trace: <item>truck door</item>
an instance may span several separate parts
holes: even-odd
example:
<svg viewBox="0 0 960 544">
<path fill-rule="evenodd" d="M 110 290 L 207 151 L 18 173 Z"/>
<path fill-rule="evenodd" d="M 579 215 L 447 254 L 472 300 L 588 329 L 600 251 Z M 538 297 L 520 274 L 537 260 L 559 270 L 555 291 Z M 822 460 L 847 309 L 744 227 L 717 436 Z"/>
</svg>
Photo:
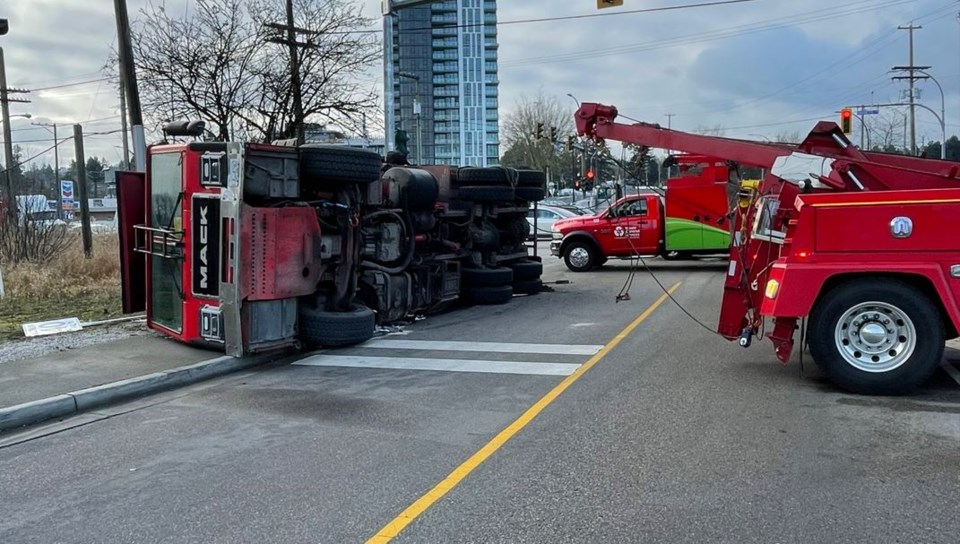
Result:
<svg viewBox="0 0 960 544">
<path fill-rule="evenodd" d="M 135 225 L 142 225 L 146 223 L 146 192 L 144 174 L 139 172 L 119 172 L 117 178 L 117 200 L 118 228 L 120 247 L 122 309 L 124 313 L 143 312 L 146 308 L 146 261 L 144 255 L 136 251 Z"/>
<path fill-rule="evenodd" d="M 610 223 L 610 249 L 607 254 L 614 255 L 650 255 L 658 252 L 661 225 L 659 209 L 659 205 L 655 197 L 644 196 L 640 198 L 624 202 L 610 209 L 607 218 Z"/>
</svg>

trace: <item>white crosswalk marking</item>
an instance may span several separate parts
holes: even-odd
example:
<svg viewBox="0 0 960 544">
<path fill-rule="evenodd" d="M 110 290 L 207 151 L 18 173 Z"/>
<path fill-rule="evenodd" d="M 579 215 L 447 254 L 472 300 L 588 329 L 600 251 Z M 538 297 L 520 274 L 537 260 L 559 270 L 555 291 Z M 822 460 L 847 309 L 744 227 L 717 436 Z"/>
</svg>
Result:
<svg viewBox="0 0 960 544">
<path fill-rule="evenodd" d="M 603 345 L 576 345 L 554 344 L 513 343 L 448 341 L 427 341 L 383 339 L 373 339 L 357 347 L 367 348 L 398 349 L 423 350 L 492 352 L 501 353 L 529 353 L 567 355 L 594 355 L 602 349 Z"/>
<path fill-rule="evenodd" d="M 580 364 L 481 360 L 459 359 L 438 359 L 407 357 L 387 357 L 332 355 L 316 355 L 294 363 L 295 365 L 310 366 L 366 368 L 445 371 L 462 372 L 543 375 L 566 376 L 576 371 Z"/>
<path fill-rule="evenodd" d="M 604 346 L 598 345 L 581 345 L 481 342 L 375 339 L 351 348 L 349 352 L 342 354 L 335 350 L 325 351 L 293 363 L 300 366 L 391 369 L 534 375 L 567 376 L 575 372 L 583 362 L 547 362 L 496 360 L 496 354 L 537 354 L 551 356 L 587 356 L 597 354 Z M 463 359 L 444 357 L 432 357 L 428 354 L 418 353 L 413 356 L 402 356 L 413 351 L 427 352 L 448 351 L 484 353 L 487 359 Z M 392 356 L 380 356 L 384 350 L 393 350 Z M 372 351 L 378 355 L 370 354 L 366 351 Z"/>
</svg>

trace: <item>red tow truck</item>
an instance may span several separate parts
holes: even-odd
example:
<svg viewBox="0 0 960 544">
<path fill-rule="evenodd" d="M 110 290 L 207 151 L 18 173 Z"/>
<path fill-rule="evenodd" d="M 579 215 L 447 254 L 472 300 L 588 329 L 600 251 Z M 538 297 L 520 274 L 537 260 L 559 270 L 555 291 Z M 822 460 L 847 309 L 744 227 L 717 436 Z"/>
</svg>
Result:
<svg viewBox="0 0 960 544">
<path fill-rule="evenodd" d="M 630 258 L 639 255 L 659 255 L 671 260 L 699 255 L 727 253 L 730 243 L 728 188 L 731 184 L 727 162 L 713 157 L 689 154 L 671 157 L 679 167 L 681 176 L 667 180 L 664 196 L 652 191 L 626 195 L 598 215 L 567 218 L 555 222 L 552 227 L 551 254 L 563 259 L 570 271 L 582 272 L 603 264 L 610 258 Z"/>
<path fill-rule="evenodd" d="M 926 382 L 941 361 L 946 339 L 957 337 L 960 326 L 960 238 L 960 163 L 864 151 L 855 147 L 834 122 L 819 122 L 799 146 L 762 143 L 684 133 L 646 123 L 618 124 L 616 107 L 585 102 L 575 114 L 578 134 L 598 140 L 610 139 L 715 157 L 764 169 L 765 177 L 755 186 L 742 186 L 739 204 L 733 208 L 733 234 L 718 327 L 719 334 L 747 348 L 758 334 L 771 338 L 779 360 L 788 362 L 799 330 L 816 363 L 834 383 L 847 390 L 868 394 L 903 394 Z"/>
<path fill-rule="evenodd" d="M 530 230 L 525 216 L 530 202 L 544 199 L 544 173 L 509 169 L 390 164 L 369 150 L 333 145 L 290 146 L 190 140 L 203 132 L 192 124 L 174 123 L 165 130 L 170 137 L 187 137 L 185 141 L 158 144 L 148 148 L 146 173 L 126 172 L 117 180 L 124 311 L 146 311 L 148 326 L 181 342 L 213 348 L 235 356 L 279 348 L 351 345 L 371 338 L 378 324 L 394 323 L 450 307 L 454 304 L 504 304 L 516 294 L 534 295 L 541 290 L 542 263 L 529 256 L 524 243 Z"/>
</svg>

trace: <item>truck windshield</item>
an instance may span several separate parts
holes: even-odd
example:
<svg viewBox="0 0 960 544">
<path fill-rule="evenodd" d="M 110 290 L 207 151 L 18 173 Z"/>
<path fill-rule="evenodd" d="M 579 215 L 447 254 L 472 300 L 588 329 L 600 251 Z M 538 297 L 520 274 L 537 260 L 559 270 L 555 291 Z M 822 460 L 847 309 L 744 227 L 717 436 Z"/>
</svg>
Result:
<svg viewBox="0 0 960 544">
<path fill-rule="evenodd" d="M 181 204 L 182 178 L 182 162 L 180 153 L 164 153 L 151 156 L 150 179 L 150 227 L 179 232 L 182 228 L 182 208 Z M 182 327 L 182 289 L 180 260 L 150 256 L 151 295 L 151 315 L 154 322 L 173 331 L 180 332 Z"/>
</svg>

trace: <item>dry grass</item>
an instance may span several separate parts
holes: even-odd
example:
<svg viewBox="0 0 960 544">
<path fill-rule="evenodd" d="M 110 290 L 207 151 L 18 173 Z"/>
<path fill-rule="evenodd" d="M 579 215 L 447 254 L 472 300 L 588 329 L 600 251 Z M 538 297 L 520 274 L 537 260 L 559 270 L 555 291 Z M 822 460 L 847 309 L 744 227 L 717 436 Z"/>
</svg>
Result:
<svg viewBox="0 0 960 544">
<path fill-rule="evenodd" d="M 119 242 L 115 233 L 94 235 L 94 247 L 91 259 L 85 258 L 79 233 L 70 233 L 75 237 L 66 249 L 48 263 L 42 265 L 30 263 L 17 264 L 3 270 L 3 278 L 6 296 L 0 303 L 0 338 L 10 338 L 21 334 L 21 323 L 64 317 L 78 317 L 82 320 L 102 319 L 120 316 L 120 272 L 118 248 Z"/>
</svg>

